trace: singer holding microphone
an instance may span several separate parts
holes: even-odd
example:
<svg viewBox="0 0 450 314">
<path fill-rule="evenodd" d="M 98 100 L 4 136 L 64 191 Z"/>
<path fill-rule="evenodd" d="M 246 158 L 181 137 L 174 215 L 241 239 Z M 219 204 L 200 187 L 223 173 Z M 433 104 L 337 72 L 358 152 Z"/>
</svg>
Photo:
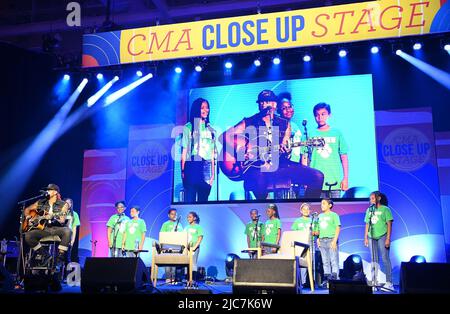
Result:
<svg viewBox="0 0 450 314">
<path fill-rule="evenodd" d="M 372 283 L 374 287 L 378 286 L 377 276 L 379 267 L 380 254 L 386 276 L 386 282 L 383 287 L 390 290 L 394 289 L 392 282 L 392 269 L 389 254 L 391 242 L 392 226 L 393 218 L 391 210 L 387 205 L 387 200 L 382 193 L 378 191 L 375 191 L 370 194 L 370 207 L 367 209 L 364 221 L 366 222 L 364 238 L 364 245 L 369 247 L 371 253 Z"/>
<path fill-rule="evenodd" d="M 211 127 L 209 119 L 210 113 L 210 106 L 208 100 L 201 98 L 197 98 L 192 104 L 189 117 L 189 122 L 185 124 L 183 131 L 182 142 L 181 168 L 183 184 L 185 192 L 185 202 L 193 203 L 194 202 L 207 202 L 214 180 L 215 172 L 215 140 L 214 129 Z"/>
<path fill-rule="evenodd" d="M 111 257 L 122 257 L 121 250 L 123 237 L 125 230 L 127 221 L 130 219 L 126 216 L 124 212 L 126 208 L 125 201 L 119 201 L 115 203 L 115 206 L 117 213 L 111 216 L 107 223 L 107 228 L 108 244 L 110 249 L 110 253 Z"/>
<path fill-rule="evenodd" d="M 177 215 L 177 210 L 174 208 L 170 208 L 168 212 L 168 216 L 169 220 L 163 223 L 161 227 L 160 232 L 179 232 L 183 231 L 183 228 L 180 222 L 181 216 L 182 215 Z M 177 280 L 176 275 L 176 267 L 165 267 L 165 271 L 166 283 L 175 284 Z"/>
</svg>

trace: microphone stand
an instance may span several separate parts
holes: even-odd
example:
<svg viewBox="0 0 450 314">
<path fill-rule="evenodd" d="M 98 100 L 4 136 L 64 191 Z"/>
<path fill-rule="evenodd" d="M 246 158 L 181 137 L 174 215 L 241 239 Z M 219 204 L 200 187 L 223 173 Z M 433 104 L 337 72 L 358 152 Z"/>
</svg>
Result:
<svg viewBox="0 0 450 314">
<path fill-rule="evenodd" d="M 255 231 L 253 235 L 253 239 L 256 240 L 256 247 L 259 248 L 260 246 L 259 229 L 258 231 L 259 227 L 259 217 L 261 216 L 257 216 L 256 218 L 256 222 Z"/>
<path fill-rule="evenodd" d="M 312 150 L 310 146 L 307 146 L 307 166 L 309 166 L 311 161 Z M 307 122 L 305 119 L 302 123 L 302 124 L 304 128 L 304 133 L 306 142 L 309 138 L 308 132 L 307 129 Z"/>
<path fill-rule="evenodd" d="M 177 220 L 177 222 L 174 229 L 174 232 L 177 232 L 179 222 L 181 218 L 181 216 L 179 216 Z"/>
<path fill-rule="evenodd" d="M 374 287 L 377 291 L 382 289 L 380 285 L 379 287 L 377 280 L 377 275 L 378 271 L 379 270 L 375 269 L 375 264 L 376 266 L 374 259 L 375 255 L 374 248 L 375 250 L 373 243 L 370 243 L 371 259 L 371 267 L 372 283 L 372 287 Z M 373 203 L 370 207 L 369 225 L 368 230 L 368 236 L 370 233 L 371 237 L 367 240 L 372 241 L 373 233 L 372 235 L 373 229 L 372 222 L 372 218 L 375 212 L 376 207 Z M 378 262 L 378 261 L 379 260 L 375 261 Z"/>
<path fill-rule="evenodd" d="M 45 196 L 41 194 L 36 196 L 35 196 L 18 202 L 17 204 L 21 206 L 21 211 L 19 227 L 19 238 L 20 236 L 19 245 L 19 255 L 17 259 L 16 270 L 16 279 L 15 277 L 16 284 L 20 285 L 20 278 L 21 262 L 23 263 L 22 268 L 23 266 L 23 271 L 25 274 L 25 269 L 24 248 L 24 234 L 22 228 L 23 223 L 25 219 L 25 212 L 26 204 L 29 202 L 37 200 Z"/>
<path fill-rule="evenodd" d="M 112 257 L 116 257 L 116 251 L 117 249 L 116 242 L 118 234 L 120 231 L 120 225 L 119 228 L 116 232 L 116 228 L 122 221 L 122 217 L 120 214 L 119 217 L 114 225 L 113 230 L 113 243 L 112 250 L 113 248 Z"/>
<path fill-rule="evenodd" d="M 316 274 L 315 255 L 315 235 L 313 235 L 313 231 L 314 229 L 313 227 L 315 223 L 317 216 L 315 213 L 312 216 L 312 218 L 310 228 L 310 233 L 311 237 L 310 238 L 311 244 L 310 249 L 311 247 L 311 261 L 312 265 L 313 281 L 314 287 L 315 289 L 316 281 Z"/>
</svg>

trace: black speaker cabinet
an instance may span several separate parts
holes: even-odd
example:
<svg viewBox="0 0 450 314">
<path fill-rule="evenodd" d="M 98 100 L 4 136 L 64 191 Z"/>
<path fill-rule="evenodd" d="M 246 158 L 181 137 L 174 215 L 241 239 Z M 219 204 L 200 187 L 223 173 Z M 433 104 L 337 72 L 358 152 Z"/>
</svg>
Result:
<svg viewBox="0 0 450 314">
<path fill-rule="evenodd" d="M 372 287 L 368 286 L 366 282 L 364 281 L 341 280 L 330 280 L 329 283 L 329 294 L 373 294 Z"/>
<path fill-rule="evenodd" d="M 233 292 L 238 294 L 245 293 L 257 294 L 260 293 L 282 293 L 289 294 L 301 293 L 301 282 L 297 277 L 299 271 L 297 260 L 267 259 L 235 259 L 234 263 L 233 282 Z"/>
<path fill-rule="evenodd" d="M 446 263 L 417 263 L 401 262 L 400 279 L 400 293 L 405 294 L 439 294 L 450 294 L 450 264 Z"/>
<path fill-rule="evenodd" d="M 149 283 L 149 272 L 141 258 L 87 258 L 81 276 L 81 291 L 84 293 L 95 293 L 106 292 L 110 293 L 121 292 L 135 292 L 142 288 L 145 284 Z"/>
</svg>

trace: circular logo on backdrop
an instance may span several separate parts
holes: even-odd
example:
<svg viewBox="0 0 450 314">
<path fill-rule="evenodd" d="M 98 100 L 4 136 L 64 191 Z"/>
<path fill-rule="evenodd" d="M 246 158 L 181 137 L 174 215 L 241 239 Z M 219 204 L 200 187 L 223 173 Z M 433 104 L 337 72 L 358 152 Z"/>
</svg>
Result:
<svg viewBox="0 0 450 314">
<path fill-rule="evenodd" d="M 413 171 L 421 168 L 428 162 L 431 150 L 431 145 L 427 137 L 419 130 L 412 128 L 400 128 L 391 132 L 385 139 L 382 145 L 382 154 L 387 163 L 394 168 L 403 171 Z"/>
<path fill-rule="evenodd" d="M 134 173 L 140 178 L 144 180 L 152 180 L 159 177 L 166 169 L 169 161 L 169 155 L 166 149 L 160 144 L 156 142 L 147 142 L 141 144 L 133 151 L 131 159 L 131 166 Z"/>
</svg>

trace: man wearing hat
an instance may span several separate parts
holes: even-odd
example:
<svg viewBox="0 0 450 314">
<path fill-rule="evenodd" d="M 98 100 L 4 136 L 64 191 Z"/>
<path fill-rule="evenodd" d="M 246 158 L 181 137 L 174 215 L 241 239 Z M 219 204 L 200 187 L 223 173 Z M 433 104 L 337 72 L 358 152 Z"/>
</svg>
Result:
<svg viewBox="0 0 450 314">
<path fill-rule="evenodd" d="M 48 219 L 46 224 L 43 230 L 35 229 L 29 231 L 25 233 L 25 241 L 37 256 L 39 253 L 46 254 L 40 251 L 41 246 L 39 240 L 45 237 L 57 235 L 61 240 L 61 241 L 58 247 L 58 264 L 63 265 L 66 253 L 70 244 L 71 238 L 71 229 L 65 226 L 66 214 L 67 216 L 69 208 L 67 203 L 61 200 L 60 191 L 59 187 L 55 184 L 50 184 L 42 189 L 46 191 L 46 197 L 36 202 L 25 209 L 25 216 L 29 217 L 31 211 L 36 210 L 39 215 Z"/>
<path fill-rule="evenodd" d="M 248 138 L 246 158 L 249 160 L 256 160 L 260 162 L 261 166 L 257 167 L 248 167 L 243 175 L 245 193 L 253 192 L 256 199 L 266 199 L 268 194 L 268 186 L 278 178 L 290 178 L 291 181 L 307 185 L 307 193 L 306 197 L 319 197 L 323 181 L 323 174 L 312 173 L 310 168 L 304 167 L 300 165 L 289 165 L 287 162 L 287 154 L 281 155 L 279 153 L 287 153 L 291 134 L 291 126 L 289 120 L 281 117 L 276 114 L 278 97 L 272 90 L 264 90 L 259 93 L 256 103 L 258 102 L 259 112 L 251 117 L 242 119 L 234 128 L 232 132 L 226 132 L 226 140 L 228 144 L 234 142 L 234 136 L 244 135 Z M 267 154 L 268 148 L 279 145 L 279 151 L 275 149 L 271 149 L 269 159 Z M 260 147 L 257 149 L 247 149 L 256 146 Z M 261 149 L 267 148 L 263 155 Z"/>
</svg>

